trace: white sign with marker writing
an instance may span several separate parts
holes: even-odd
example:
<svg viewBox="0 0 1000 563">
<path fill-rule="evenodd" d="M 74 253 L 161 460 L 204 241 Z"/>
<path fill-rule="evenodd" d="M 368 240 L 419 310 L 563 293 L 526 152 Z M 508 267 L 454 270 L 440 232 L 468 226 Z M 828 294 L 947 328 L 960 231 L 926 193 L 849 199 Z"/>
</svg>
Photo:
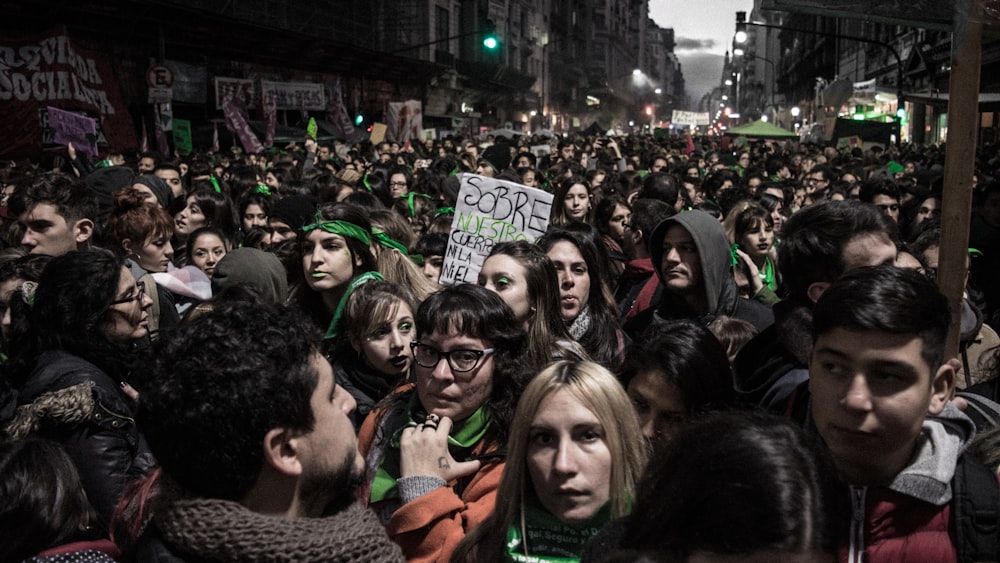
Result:
<svg viewBox="0 0 1000 563">
<path fill-rule="evenodd" d="M 456 204 L 454 218 L 439 282 L 446 284 L 463 283 L 476 283 L 479 270 L 495 244 L 506 241 L 525 240 L 533 242 L 545 232 L 548 227 L 553 195 L 544 191 L 512 182 L 471 174 L 461 174 L 461 185 Z"/>
</svg>

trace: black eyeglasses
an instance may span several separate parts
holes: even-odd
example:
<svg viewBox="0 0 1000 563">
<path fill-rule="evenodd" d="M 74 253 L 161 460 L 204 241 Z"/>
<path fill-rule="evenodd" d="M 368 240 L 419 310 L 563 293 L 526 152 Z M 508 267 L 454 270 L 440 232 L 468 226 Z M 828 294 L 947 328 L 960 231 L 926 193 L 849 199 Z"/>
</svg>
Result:
<svg viewBox="0 0 1000 563">
<path fill-rule="evenodd" d="M 477 367 L 483 358 L 495 352 L 493 348 L 481 350 L 453 350 L 449 352 L 443 352 L 436 348 L 413 340 L 411 347 L 415 362 L 419 365 L 426 368 L 435 368 L 443 357 L 453 372 L 460 373 L 471 371 Z"/>
<path fill-rule="evenodd" d="M 144 284 L 140 283 L 136 283 L 135 290 L 136 288 L 136 294 L 121 298 L 111 302 L 111 305 L 124 304 L 134 301 L 141 302 L 145 294 L 145 288 Z"/>
</svg>

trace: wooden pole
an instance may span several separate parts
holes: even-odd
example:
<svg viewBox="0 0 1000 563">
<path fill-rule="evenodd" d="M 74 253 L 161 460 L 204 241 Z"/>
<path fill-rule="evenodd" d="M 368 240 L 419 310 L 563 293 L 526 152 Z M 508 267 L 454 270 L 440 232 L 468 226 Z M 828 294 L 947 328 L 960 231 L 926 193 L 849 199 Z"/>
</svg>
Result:
<svg viewBox="0 0 1000 563">
<path fill-rule="evenodd" d="M 959 347 L 961 308 L 966 276 L 966 266 L 972 198 L 972 181 L 979 124 L 979 86 L 980 82 L 983 0 L 957 0 L 952 45 L 951 70 L 949 88 L 948 121 L 944 182 L 941 240 L 938 273 L 938 282 L 943 293 L 947 296 L 952 307 L 952 320 L 945 352 L 948 358 L 959 356 Z"/>
</svg>

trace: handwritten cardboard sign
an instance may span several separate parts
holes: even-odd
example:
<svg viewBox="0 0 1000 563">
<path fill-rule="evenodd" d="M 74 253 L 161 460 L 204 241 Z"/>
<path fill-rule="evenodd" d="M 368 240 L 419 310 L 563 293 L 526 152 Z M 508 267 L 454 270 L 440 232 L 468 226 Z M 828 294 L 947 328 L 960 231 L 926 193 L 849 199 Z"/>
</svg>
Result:
<svg viewBox="0 0 1000 563">
<path fill-rule="evenodd" d="M 48 126 L 52 128 L 54 133 L 54 143 L 62 145 L 73 144 L 77 151 L 97 156 L 97 138 L 96 123 L 94 119 L 74 113 L 49 106 L 47 110 L 48 116 Z"/>
<path fill-rule="evenodd" d="M 545 232 L 548 227 L 553 198 L 552 194 L 515 183 L 472 174 L 461 174 L 461 185 L 455 208 L 455 214 L 440 277 L 441 284 L 476 283 L 479 270 L 495 244 L 506 241 L 525 240 L 533 242 Z"/>
</svg>

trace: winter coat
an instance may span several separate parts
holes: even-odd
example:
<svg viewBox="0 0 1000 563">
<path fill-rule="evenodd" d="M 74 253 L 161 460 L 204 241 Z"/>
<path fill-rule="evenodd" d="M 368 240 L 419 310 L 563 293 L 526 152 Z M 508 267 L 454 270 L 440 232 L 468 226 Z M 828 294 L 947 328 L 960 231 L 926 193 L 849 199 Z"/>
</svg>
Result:
<svg viewBox="0 0 1000 563">
<path fill-rule="evenodd" d="M 904 561 L 908 562 L 947 563 L 957 561 L 956 546 L 951 535 L 952 493 L 951 483 L 959 456 L 967 443 L 976 434 L 972 421 L 949 403 L 941 414 L 925 421 L 910 465 L 903 469 L 889 485 L 880 487 L 850 487 L 851 505 L 851 525 L 838 553 L 840 561 L 875 563 Z"/>
<path fill-rule="evenodd" d="M 78 470 L 83 487 L 102 524 L 106 526 L 124 488 L 133 479 L 142 475 L 154 465 L 154 459 L 134 420 L 133 402 L 122 390 L 118 383 L 96 366 L 81 358 L 63 351 L 46 351 L 40 355 L 34 370 L 18 393 L 16 412 L 5 430 L 15 439 L 35 434 L 58 443 L 64 448 Z"/>
<path fill-rule="evenodd" d="M 482 467 L 474 474 L 448 483 L 399 506 L 398 498 L 370 504 L 374 510 L 385 518 L 389 513 L 386 530 L 392 540 L 401 546 L 408 563 L 447 562 L 460 541 L 491 514 L 495 506 L 497 491 L 505 462 L 488 459 L 498 453 L 499 447 L 493 440 L 483 439 L 471 450 L 469 458 L 483 459 Z M 410 384 L 399 390 L 395 396 L 396 400 L 387 408 L 376 409 L 365 421 L 359 435 L 359 449 L 364 456 L 372 473 L 380 466 L 389 441 L 401 422 L 406 420 L 406 407 L 410 393 L 414 392 L 414 385 Z M 367 482 L 370 488 L 372 475 Z"/>
</svg>

